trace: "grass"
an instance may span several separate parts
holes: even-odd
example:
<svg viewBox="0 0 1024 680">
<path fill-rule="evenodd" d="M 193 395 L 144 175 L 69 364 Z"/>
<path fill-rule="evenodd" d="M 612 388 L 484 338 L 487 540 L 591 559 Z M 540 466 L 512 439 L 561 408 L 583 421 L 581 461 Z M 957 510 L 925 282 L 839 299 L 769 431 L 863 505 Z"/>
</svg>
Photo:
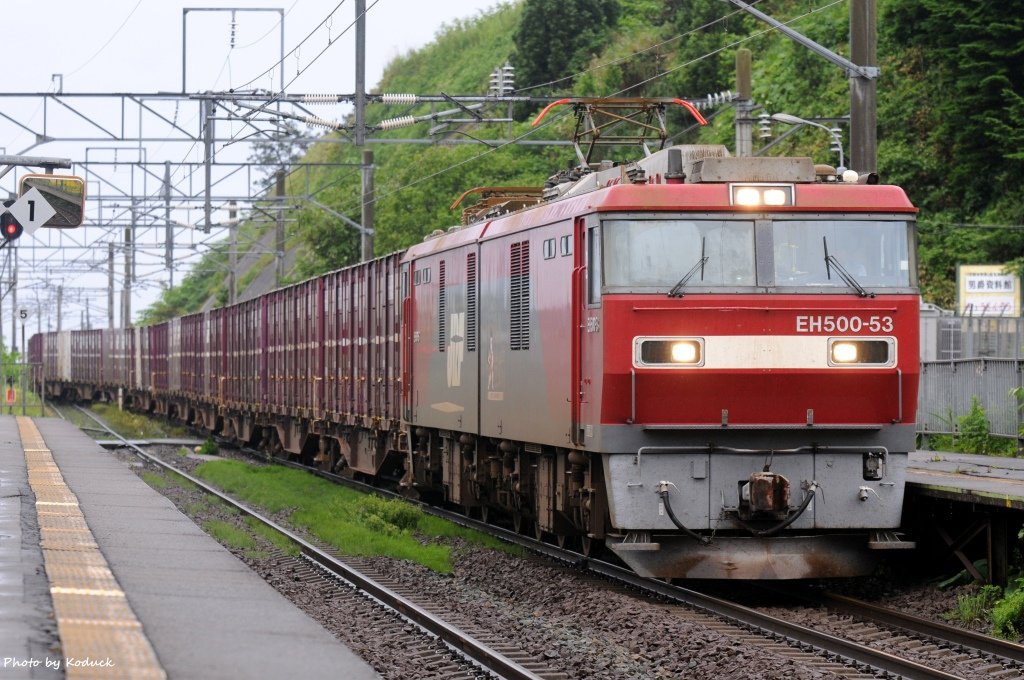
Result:
<svg viewBox="0 0 1024 680">
<path fill-rule="evenodd" d="M 967 624 L 990 621 L 991 610 L 1002 595 L 1002 589 L 997 586 L 987 585 L 980 588 L 976 593 L 958 595 L 956 607 L 951 611 L 943 615 L 943 618 Z"/>
<path fill-rule="evenodd" d="M 163 489 L 169 486 L 172 482 L 163 474 L 146 471 L 142 471 L 140 475 L 143 480 L 152 487 L 156 489 Z"/>
<path fill-rule="evenodd" d="M 145 438 L 183 437 L 188 435 L 187 430 L 160 422 L 145 415 L 121 410 L 114 405 L 102 403 L 94 403 L 90 409 L 123 436 Z"/>
<path fill-rule="evenodd" d="M 297 545 L 284 536 L 252 517 L 247 517 L 245 521 L 250 527 L 252 531 L 274 545 L 285 553 L 293 556 L 298 555 L 300 551 Z"/>
<path fill-rule="evenodd" d="M 205 531 L 219 541 L 231 547 L 246 550 L 254 550 L 257 546 L 256 541 L 252 535 L 228 522 L 222 520 L 213 519 L 202 522 L 202 525 Z"/>
<path fill-rule="evenodd" d="M 254 467 L 242 462 L 226 460 L 206 462 L 197 469 L 195 475 L 269 513 L 285 513 L 292 524 L 346 555 L 357 556 L 386 556 L 416 562 L 440 573 L 452 573 L 452 547 L 435 539 L 457 537 L 477 545 L 514 552 L 518 551 L 497 539 L 426 514 L 411 504 L 398 500 L 387 501 L 337 485 L 302 471 L 279 467 Z"/>
</svg>

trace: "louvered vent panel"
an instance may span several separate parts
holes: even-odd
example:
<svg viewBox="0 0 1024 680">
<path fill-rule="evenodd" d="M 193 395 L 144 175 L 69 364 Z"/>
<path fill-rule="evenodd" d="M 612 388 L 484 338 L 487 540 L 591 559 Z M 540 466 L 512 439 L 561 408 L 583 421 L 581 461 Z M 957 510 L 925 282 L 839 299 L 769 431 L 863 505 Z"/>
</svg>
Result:
<svg viewBox="0 0 1024 680">
<path fill-rule="evenodd" d="M 511 244 L 510 280 L 510 350 L 529 350 L 530 329 L 529 325 L 530 317 L 529 241 Z"/>
<path fill-rule="evenodd" d="M 438 304 L 438 348 L 439 352 L 445 352 L 446 346 L 446 266 L 445 261 L 442 260 L 439 265 Z"/>
<path fill-rule="evenodd" d="M 466 350 L 474 353 L 477 349 L 477 262 L 475 253 L 471 253 L 467 255 L 467 301 L 466 324 Z"/>
</svg>

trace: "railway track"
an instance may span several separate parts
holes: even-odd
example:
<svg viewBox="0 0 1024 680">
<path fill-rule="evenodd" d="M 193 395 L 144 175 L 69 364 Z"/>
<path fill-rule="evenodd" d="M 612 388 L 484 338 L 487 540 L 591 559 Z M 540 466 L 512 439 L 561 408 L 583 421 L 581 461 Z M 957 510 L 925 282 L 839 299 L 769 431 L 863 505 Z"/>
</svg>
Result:
<svg viewBox="0 0 1024 680">
<path fill-rule="evenodd" d="M 561 680 L 566 675 L 546 668 L 538 661 L 525 659 L 515 660 L 509 654 L 474 637 L 471 633 L 461 630 L 443 617 L 433 613 L 379 581 L 365 574 L 348 561 L 321 549 L 300 536 L 193 476 L 146 452 L 123 437 L 86 409 L 79 409 L 144 460 L 185 479 L 210 495 L 286 537 L 299 547 L 301 558 L 308 566 L 304 569 L 295 567 L 299 578 L 313 578 L 317 572 L 338 580 L 378 603 L 403 620 L 403 628 L 411 623 L 429 638 L 434 637 L 462 657 L 459 667 L 443 670 L 440 677 L 477 677 L 481 670 L 494 676 L 516 680 Z M 419 648 L 424 645 L 423 635 L 414 635 L 413 647 Z M 428 665 L 447 663 L 439 653 Z M 335 598 L 340 592 L 336 589 L 329 591 Z"/>
<path fill-rule="evenodd" d="M 469 527 L 483 530 L 583 571 L 606 588 L 627 588 L 657 598 L 664 613 L 731 636 L 744 646 L 758 647 L 801 664 L 848 678 L 890 677 L 927 678 L 1021 677 L 1020 671 L 1023 647 L 927 621 L 913 622 L 903 614 L 831 595 L 832 616 L 857 617 L 858 623 L 802 625 L 791 621 L 788 612 L 745 606 L 728 599 L 640 577 L 624 569 L 504 529 L 437 508 L 423 506 L 423 510 Z M 374 573 L 370 562 L 348 560 L 340 578 L 361 588 L 367 583 L 367 592 L 379 599 L 395 597 L 394 609 L 454 648 L 500 677 L 566 677 L 517 651 L 514 647 L 478 631 L 475 643 L 459 642 L 459 634 L 470 624 L 455 611 L 437 611 L 437 605 L 405 589 L 399 581 L 388 584 L 382 574 Z M 307 569 L 336 573 L 334 564 L 343 561 L 338 556 L 325 553 L 299 539 Z M 379 489 L 293 463 L 290 465 L 379 494 Z M 184 477 L 247 513 L 249 509 L 184 473 Z M 183 473 L 139 450 L 139 454 L 179 475 Z M 265 524 L 292 535 L 271 521 L 260 518 Z M 492 657 L 500 660 L 497 667 L 492 666 Z M 841 634 L 827 632 L 841 627 Z M 106 428 L 105 423 L 89 415 Z"/>
</svg>

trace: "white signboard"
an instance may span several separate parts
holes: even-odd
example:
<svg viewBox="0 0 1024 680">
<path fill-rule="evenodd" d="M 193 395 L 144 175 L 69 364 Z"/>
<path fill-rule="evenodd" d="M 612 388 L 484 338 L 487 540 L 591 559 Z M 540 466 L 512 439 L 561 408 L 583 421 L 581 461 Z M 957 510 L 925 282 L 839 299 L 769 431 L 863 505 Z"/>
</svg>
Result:
<svg viewBox="0 0 1024 680">
<path fill-rule="evenodd" d="M 961 314 L 971 316 L 1018 316 L 1021 312 L 1020 278 L 1014 274 L 1006 273 L 1004 265 L 960 265 L 958 269 L 958 307 Z"/>
<path fill-rule="evenodd" d="M 8 210 L 23 227 L 24 233 L 31 234 L 48 221 L 56 212 L 45 199 L 39 190 L 34 187 L 19 198 Z"/>
</svg>

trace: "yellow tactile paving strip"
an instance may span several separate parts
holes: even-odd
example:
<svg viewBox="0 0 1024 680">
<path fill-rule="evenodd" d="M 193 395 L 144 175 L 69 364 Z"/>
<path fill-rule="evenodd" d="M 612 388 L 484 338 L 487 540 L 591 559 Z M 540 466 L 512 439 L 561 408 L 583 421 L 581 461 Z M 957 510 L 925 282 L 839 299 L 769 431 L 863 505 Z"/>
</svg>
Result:
<svg viewBox="0 0 1024 680">
<path fill-rule="evenodd" d="M 50 452 L 31 418 L 17 417 L 28 470 L 29 483 L 35 495 L 42 549 L 61 642 L 66 678 L 166 678 L 150 643 L 89 530 L 75 495 L 67 486 Z"/>
</svg>

